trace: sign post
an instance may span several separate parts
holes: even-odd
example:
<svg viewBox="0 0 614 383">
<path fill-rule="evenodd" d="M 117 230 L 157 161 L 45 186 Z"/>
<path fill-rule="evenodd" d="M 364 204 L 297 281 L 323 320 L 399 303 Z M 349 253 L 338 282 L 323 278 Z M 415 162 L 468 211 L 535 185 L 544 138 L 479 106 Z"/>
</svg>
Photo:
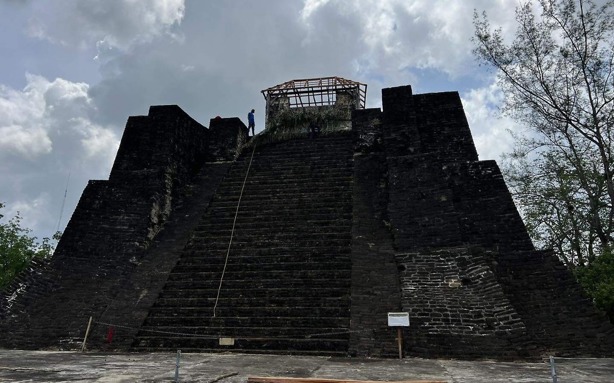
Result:
<svg viewBox="0 0 614 383">
<path fill-rule="evenodd" d="M 402 327 L 410 327 L 409 313 L 403 312 L 388 312 L 388 327 L 397 327 L 397 337 L 398 343 L 399 359 L 403 359 L 402 350 Z"/>
</svg>

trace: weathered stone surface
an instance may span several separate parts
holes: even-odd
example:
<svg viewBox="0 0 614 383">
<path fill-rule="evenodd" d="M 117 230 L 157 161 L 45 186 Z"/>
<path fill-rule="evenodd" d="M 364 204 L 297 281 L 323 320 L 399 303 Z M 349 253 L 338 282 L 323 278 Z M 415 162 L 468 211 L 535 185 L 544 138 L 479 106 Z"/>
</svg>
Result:
<svg viewBox="0 0 614 383">
<path fill-rule="evenodd" d="M 180 359 L 179 382 L 205 383 L 220 379 L 227 383 L 246 383 L 249 377 L 279 377 L 375 381 L 381 382 L 400 381 L 442 381 L 452 383 L 504 383 L 515 382 L 552 383 L 551 368 L 547 359 L 532 362 L 470 361 L 439 359 L 408 358 L 402 359 L 348 358 L 312 356 L 262 355 L 238 353 L 182 353 Z M 174 382 L 177 352 L 139 353 L 89 353 L 58 351 L 40 351 L 0 350 L 0 381 L 5 382 L 68 382 L 88 381 L 105 382 Z M 614 358 L 594 359 L 555 359 L 556 374 L 559 382 L 611 383 L 614 372 Z"/>
<path fill-rule="evenodd" d="M 170 221 L 180 220 L 186 217 L 174 217 L 173 213 L 195 186 L 200 169 L 207 169 L 205 162 L 216 159 L 209 150 L 219 144 L 206 128 L 196 122 L 177 106 L 159 106 L 151 108 L 148 116 L 131 117 L 128 121 L 116 159 L 108 181 L 92 181 L 88 184 L 52 258 L 39 278 L 25 281 L 21 278 L 9 287 L 0 299 L 0 330 L 9 336 L 0 338 L 0 347 L 40 348 L 51 347 L 71 348 L 74 340 L 82 338 L 90 316 L 100 320 L 107 317 L 118 296 L 124 295 L 132 280 L 143 274 L 162 278 L 156 271 L 143 271 L 142 265 L 150 262 L 148 249 Z M 240 122 L 231 128 L 236 136 L 246 135 L 246 127 Z M 213 184 L 207 186 L 211 192 L 217 188 L 218 176 L 212 178 Z M 140 295 L 144 291 L 158 295 L 144 286 L 134 293 Z M 233 160 L 232 148 L 227 148 L 230 157 L 225 160 Z M 226 147 L 230 143 L 226 139 L 222 144 Z"/>
<path fill-rule="evenodd" d="M 396 329 L 387 327 L 387 313 L 401 310 L 410 313 L 411 326 L 403 331 L 405 353 L 418 356 L 472 358 L 534 358 L 547 354 L 604 356 L 614 352 L 614 328 L 585 296 L 569 271 L 551 253 L 535 251 L 495 161 L 479 161 L 457 92 L 413 95 L 409 85 L 383 90 L 383 109 L 350 109 L 352 128 L 310 139 L 300 130 L 290 139 L 247 141 L 247 129 L 238 118 L 212 119 L 208 130 L 175 106 L 152 107 L 149 115 L 129 118 L 109 181 L 90 181 L 52 259 L 27 269 L 0 297 L 0 346 L 15 348 L 73 348 L 82 340 L 89 316 L 95 319 L 89 342 L 92 348 L 155 350 L 214 350 L 368 356 L 396 356 Z M 222 346 L 220 338 L 234 338 Z"/>
<path fill-rule="evenodd" d="M 534 357 L 547 353 L 571 355 L 607 355 L 606 350 L 614 351 L 614 328 L 587 300 L 571 274 L 551 253 L 535 252 L 495 161 L 479 161 L 457 93 L 412 95 L 410 86 L 383 90 L 383 153 L 387 163 L 388 185 L 389 202 L 387 208 L 393 234 L 400 280 L 403 311 L 410 312 L 413 321 L 405 351 L 420 356 L 453 356 L 466 358 L 490 356 L 502 358 Z"/>
<path fill-rule="evenodd" d="M 306 352 L 343 353 L 347 352 L 350 303 L 351 264 L 349 259 L 351 218 L 352 136 L 347 133 L 332 137 L 307 139 L 256 147 L 243 153 L 232 166 L 227 177 L 221 183 L 214 199 L 204 213 L 203 219 L 193 232 L 175 267 L 171 271 L 164 289 L 152 308 L 134 343 L 136 349 L 265 350 L 288 353 Z M 220 346 L 218 338 L 233 337 L 233 344 Z M 179 335 L 193 333 L 200 335 L 194 338 Z"/>
</svg>

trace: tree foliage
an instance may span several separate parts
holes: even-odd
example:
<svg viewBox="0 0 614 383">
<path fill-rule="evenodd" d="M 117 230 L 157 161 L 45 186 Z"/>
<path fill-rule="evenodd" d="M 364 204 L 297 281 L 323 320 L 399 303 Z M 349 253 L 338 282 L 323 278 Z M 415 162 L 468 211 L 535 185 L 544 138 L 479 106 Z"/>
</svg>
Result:
<svg viewBox="0 0 614 383">
<path fill-rule="evenodd" d="M 34 258 L 47 258 L 51 256 L 54 249 L 54 245 L 59 237 L 59 232 L 51 239 L 45 238 L 39 243 L 35 237 L 30 237 L 31 230 L 22 227 L 21 220 L 19 213 L 6 222 L 2 222 L 4 215 L 0 213 L 0 290 L 14 279 L 16 275 L 27 267 Z M 0 203 L 0 210 L 4 208 L 4 204 Z"/>
<path fill-rule="evenodd" d="M 593 299 L 596 305 L 607 313 L 611 320 L 614 321 L 614 253 L 610 252 L 603 254 L 587 266 L 576 269 L 576 274 L 580 283 L 584 287 L 587 292 Z"/>
<path fill-rule="evenodd" d="M 571 267 L 588 265 L 601 255 L 612 253 L 614 222 L 614 161 L 612 149 L 614 122 L 614 0 L 598 6 L 592 0 L 539 0 L 520 5 L 516 11 L 517 30 L 513 41 L 506 43 L 502 30 L 491 28 L 486 14 L 474 14 L 475 36 L 475 54 L 482 63 L 495 68 L 499 85 L 505 96 L 503 111 L 517 120 L 526 128 L 523 132 L 514 132 L 515 144 L 513 152 L 509 153 L 503 168 L 507 181 L 524 217 L 531 235 L 538 247 L 553 248 L 564 262 Z"/>
</svg>

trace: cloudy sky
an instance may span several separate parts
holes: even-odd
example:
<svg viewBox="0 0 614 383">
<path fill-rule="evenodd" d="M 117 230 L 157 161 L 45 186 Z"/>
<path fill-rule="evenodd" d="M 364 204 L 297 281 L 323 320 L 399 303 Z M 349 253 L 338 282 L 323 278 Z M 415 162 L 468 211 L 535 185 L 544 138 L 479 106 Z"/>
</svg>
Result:
<svg viewBox="0 0 614 383">
<path fill-rule="evenodd" d="M 7 204 L 2 212 L 9 217 L 19 211 L 25 224 L 39 238 L 64 229 L 89 179 L 107 179 L 128 116 L 147 114 L 150 105 L 176 104 L 205 126 L 215 115 L 245 117 L 250 108 L 256 108 L 256 132 L 263 127 L 264 99 L 259 91 L 291 79 L 330 76 L 339 76 L 368 84 L 367 107 L 381 107 L 381 88 L 411 84 L 415 93 L 459 90 L 481 159 L 496 159 L 509 148 L 509 119 L 498 119 L 496 108 L 501 100 L 492 73 L 478 65 L 472 55 L 473 10 L 486 11 L 492 23 L 513 34 L 515 0 L 146 0 L 0 0 L 0 19 L 2 23 L 0 73 L 0 202 Z"/>
</svg>

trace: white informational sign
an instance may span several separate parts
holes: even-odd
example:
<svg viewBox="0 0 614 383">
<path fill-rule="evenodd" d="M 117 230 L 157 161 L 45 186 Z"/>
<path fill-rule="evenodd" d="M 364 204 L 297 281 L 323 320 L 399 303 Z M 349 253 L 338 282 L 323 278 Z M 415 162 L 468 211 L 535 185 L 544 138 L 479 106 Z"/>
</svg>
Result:
<svg viewBox="0 0 614 383">
<path fill-rule="evenodd" d="M 234 346 L 235 342 L 235 340 L 234 338 L 226 337 L 220 337 L 219 340 L 219 345 L 222 346 Z"/>
<path fill-rule="evenodd" d="M 388 315 L 388 326 L 391 327 L 409 327 L 410 325 L 409 313 L 403 312 L 389 312 Z"/>
</svg>

